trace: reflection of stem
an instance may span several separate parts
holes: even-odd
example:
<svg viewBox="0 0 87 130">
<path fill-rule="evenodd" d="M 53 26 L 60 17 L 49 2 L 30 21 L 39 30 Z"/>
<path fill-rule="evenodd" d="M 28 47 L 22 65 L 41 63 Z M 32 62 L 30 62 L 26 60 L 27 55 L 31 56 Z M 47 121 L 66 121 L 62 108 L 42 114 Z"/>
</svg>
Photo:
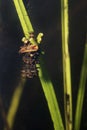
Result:
<svg viewBox="0 0 87 130">
<path fill-rule="evenodd" d="M 0 98 L 0 110 L 4 123 L 6 130 L 10 130 L 6 117 L 6 114 L 4 109 L 3 104 L 1 97 Z"/>
</svg>

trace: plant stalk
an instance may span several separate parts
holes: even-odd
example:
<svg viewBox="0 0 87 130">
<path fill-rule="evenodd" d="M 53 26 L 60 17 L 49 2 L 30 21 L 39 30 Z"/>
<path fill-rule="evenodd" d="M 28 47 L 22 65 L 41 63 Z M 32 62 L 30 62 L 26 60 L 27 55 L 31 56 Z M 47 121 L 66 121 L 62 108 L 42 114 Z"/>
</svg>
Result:
<svg viewBox="0 0 87 130">
<path fill-rule="evenodd" d="M 72 97 L 71 82 L 71 75 L 70 62 L 69 47 L 68 42 L 69 44 L 69 22 L 68 7 L 68 0 L 61 0 L 61 15 L 62 31 L 62 48 L 63 64 L 63 72 L 64 88 L 64 104 L 65 118 L 65 122 L 66 130 L 72 130 L 72 126 L 73 128 L 72 123 L 73 125 L 72 120 L 73 122 L 72 115 Z"/>
</svg>

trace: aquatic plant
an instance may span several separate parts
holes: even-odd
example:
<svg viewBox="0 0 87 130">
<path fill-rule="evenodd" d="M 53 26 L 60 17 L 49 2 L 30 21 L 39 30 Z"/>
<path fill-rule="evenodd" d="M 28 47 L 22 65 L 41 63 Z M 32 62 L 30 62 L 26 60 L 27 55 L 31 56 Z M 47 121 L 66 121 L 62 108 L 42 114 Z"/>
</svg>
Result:
<svg viewBox="0 0 87 130">
<path fill-rule="evenodd" d="M 63 67 L 64 91 L 64 102 L 65 120 L 65 128 L 64 126 L 61 115 L 58 103 L 52 82 L 51 81 L 48 73 L 45 67 L 45 64 L 43 60 L 43 56 L 41 54 L 40 59 L 40 64 L 36 64 L 39 68 L 39 72 L 38 74 L 42 87 L 44 93 L 48 106 L 55 130 L 65 130 L 63 129 L 70 130 L 80 130 L 80 126 L 81 120 L 82 109 L 84 97 L 85 87 L 87 76 L 87 42 L 86 44 L 84 52 L 84 56 L 83 63 L 82 67 L 80 80 L 78 94 L 76 111 L 75 116 L 75 120 L 72 116 L 72 107 L 73 109 L 72 102 L 72 87 L 73 87 L 71 83 L 71 71 L 70 66 L 71 68 L 70 62 L 69 47 L 68 42 L 69 44 L 69 25 L 68 4 L 68 0 L 61 0 L 61 17 L 62 35 L 62 49 L 63 63 Z M 13 0 L 16 10 L 18 14 L 19 19 L 23 30 L 24 35 L 28 40 L 29 38 L 29 34 L 30 32 L 34 32 L 34 30 L 30 21 L 29 14 L 27 14 L 27 12 L 25 8 L 22 0 Z M 11 104 L 7 115 L 7 119 L 10 129 L 12 129 L 16 112 L 17 112 L 17 110 L 21 96 L 26 80 L 26 79 L 21 78 L 21 79 L 18 86 L 15 90 L 13 96 Z M 34 40 L 33 39 L 32 44 L 36 44 L 36 41 Z M 73 124 L 73 119 L 74 121 L 74 123 Z M 79 106 L 80 104 L 80 108 Z"/>
<path fill-rule="evenodd" d="M 61 0 L 61 16 L 62 32 L 62 47 L 63 63 L 63 71 L 64 87 L 64 102 L 65 118 L 65 122 L 66 130 L 72 130 L 72 120 L 73 122 L 72 115 L 72 97 L 71 82 L 71 73 L 70 62 L 69 47 L 68 42 L 69 44 L 69 25 L 68 10 L 68 0 Z"/>
<path fill-rule="evenodd" d="M 64 130 L 64 126 L 63 125 L 61 116 L 58 104 L 54 90 L 53 86 L 48 74 L 44 64 L 44 62 L 42 58 L 42 57 L 41 55 L 39 69 L 39 74 L 38 74 L 40 79 L 40 83 L 41 82 L 45 97 L 46 97 L 47 102 L 51 116 L 52 120 L 53 120 L 54 128 L 56 130 Z M 23 31 L 26 38 L 29 38 L 29 32 L 34 32 L 34 30 L 32 26 L 30 21 L 29 16 L 27 13 L 22 0 L 15 0 L 13 1 L 18 14 Z M 17 104 L 19 103 L 17 102 L 15 102 L 14 99 L 14 98 L 18 99 L 16 101 L 19 101 L 20 96 L 18 96 L 22 94 L 20 93 L 16 98 L 14 95 L 12 102 L 13 105 L 11 106 L 10 107 L 10 111 L 8 113 L 8 122 L 10 126 L 11 130 L 12 129 L 13 121 L 10 120 L 14 120 L 14 116 L 11 115 L 15 115 L 18 105 L 16 105 Z M 22 92 L 22 87 L 21 89 L 20 86 L 16 89 L 19 91 L 20 91 L 20 88 Z M 16 109 L 12 109 L 14 108 L 14 103 L 15 103 L 16 107 L 15 108 Z M 32 44 L 36 44 L 36 43 L 34 40 Z M 16 93 L 16 92 L 17 91 L 13 92 Z"/>
</svg>

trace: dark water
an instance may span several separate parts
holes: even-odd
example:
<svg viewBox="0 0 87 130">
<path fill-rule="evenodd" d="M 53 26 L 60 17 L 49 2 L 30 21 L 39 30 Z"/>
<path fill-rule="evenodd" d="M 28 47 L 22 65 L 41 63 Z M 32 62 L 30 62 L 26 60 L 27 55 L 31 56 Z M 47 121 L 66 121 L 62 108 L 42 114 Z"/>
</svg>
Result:
<svg viewBox="0 0 87 130">
<path fill-rule="evenodd" d="M 25 0 L 24 2 L 27 10 L 30 16 L 31 21 L 35 31 L 35 34 L 39 34 L 38 33 L 43 31 L 44 35 L 41 47 L 45 52 L 44 59 L 45 59 L 45 63 L 53 83 L 54 87 L 59 103 L 60 109 L 62 113 L 62 117 L 64 118 L 63 101 L 63 91 L 62 68 L 62 57 L 61 52 L 62 54 L 61 45 L 61 23 L 60 0 L 59 1 L 55 0 L 43 0 L 45 1 L 37 0 Z M 0 6 L 0 93 L 2 97 L 6 113 L 8 110 L 12 95 L 15 88 L 18 84 L 19 78 L 20 80 L 20 72 L 21 60 L 18 51 L 21 44 L 21 39 L 23 36 L 23 34 L 19 20 L 14 6 L 12 0 L 2 0 Z M 41 85 L 39 81 L 38 77 L 36 78 L 27 80 L 22 96 L 16 116 L 13 130 L 53 130 L 53 126 L 48 109 L 46 101 L 44 97 L 44 96 Z M 86 35 L 87 29 L 87 4 L 86 0 L 80 1 L 82 0 L 74 0 L 69 2 L 69 8 L 70 31 L 69 47 L 70 49 L 71 63 L 72 81 L 73 103 L 73 114 L 75 111 L 75 109 L 77 93 L 79 81 L 82 62 L 85 42 Z M 83 109 L 81 124 L 81 129 L 79 130 L 87 130 L 87 115 L 86 117 L 87 111 L 87 94 L 86 96 L 87 89 L 86 89 L 84 102 Z M 3 130 L 3 126 L 4 126 L 2 118 L 0 114 L 0 130 Z M 75 115 L 74 113 L 73 116 Z"/>
</svg>

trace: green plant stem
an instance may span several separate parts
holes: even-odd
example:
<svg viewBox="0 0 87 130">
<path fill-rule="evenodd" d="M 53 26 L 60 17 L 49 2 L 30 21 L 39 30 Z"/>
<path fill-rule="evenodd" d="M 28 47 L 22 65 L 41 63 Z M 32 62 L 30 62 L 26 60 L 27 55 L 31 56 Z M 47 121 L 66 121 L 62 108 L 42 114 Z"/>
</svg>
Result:
<svg viewBox="0 0 87 130">
<path fill-rule="evenodd" d="M 23 4 L 22 0 L 13 0 L 17 13 L 22 27 L 24 34 L 28 39 L 29 37 L 29 32 L 34 32 L 33 28 L 30 21 L 29 15 L 28 15 L 26 10 Z"/>
<path fill-rule="evenodd" d="M 84 53 L 84 57 L 82 67 L 80 79 L 79 87 L 77 99 L 76 109 L 75 116 L 74 129 L 75 130 L 80 130 L 81 119 L 82 113 L 83 104 L 85 92 L 85 87 L 87 79 L 87 40 L 86 43 Z"/>
<path fill-rule="evenodd" d="M 61 0 L 61 15 L 62 31 L 62 47 L 63 63 L 63 71 L 64 87 L 64 102 L 65 116 L 65 120 L 66 130 L 72 130 L 72 97 L 71 82 L 71 75 L 70 62 L 69 47 L 68 48 L 69 38 L 69 26 L 68 11 L 68 0 Z"/>
<path fill-rule="evenodd" d="M 39 71 L 39 76 L 42 86 L 44 92 L 48 105 L 50 111 L 51 117 L 53 121 L 54 129 L 57 130 L 64 130 L 64 129 L 61 116 L 59 108 L 56 97 L 53 87 L 53 86 L 45 68 L 44 67 L 43 60 L 41 59 Z M 27 13 L 22 0 L 13 0 L 16 10 L 18 14 L 18 16 L 20 20 L 21 24 L 24 34 L 28 39 L 29 36 L 29 32 L 30 32 L 34 31 L 31 24 L 29 17 L 27 14 Z M 11 126 L 13 122 L 9 122 L 10 124 Z M 9 118 L 9 113 L 8 116 Z M 17 96 L 16 98 L 18 98 Z"/>
</svg>

